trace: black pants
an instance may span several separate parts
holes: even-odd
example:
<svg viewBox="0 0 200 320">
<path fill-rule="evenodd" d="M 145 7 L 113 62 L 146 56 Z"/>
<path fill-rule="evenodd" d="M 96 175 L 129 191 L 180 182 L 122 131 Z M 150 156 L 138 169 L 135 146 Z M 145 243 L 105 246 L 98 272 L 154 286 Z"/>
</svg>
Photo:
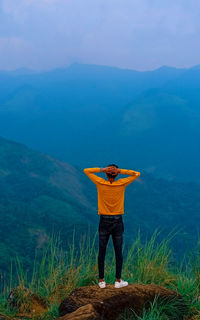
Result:
<svg viewBox="0 0 200 320">
<path fill-rule="evenodd" d="M 104 265 L 105 259 L 106 249 L 110 235 L 112 235 L 112 239 L 114 247 L 115 252 L 116 270 L 116 278 L 121 278 L 122 262 L 123 264 L 122 248 L 123 238 L 124 226 L 122 218 L 122 216 L 119 217 L 121 218 L 115 219 L 110 217 L 106 218 L 101 215 L 100 218 L 99 227 L 98 232 L 99 230 L 99 249 L 98 260 L 99 278 L 104 278 Z"/>
</svg>

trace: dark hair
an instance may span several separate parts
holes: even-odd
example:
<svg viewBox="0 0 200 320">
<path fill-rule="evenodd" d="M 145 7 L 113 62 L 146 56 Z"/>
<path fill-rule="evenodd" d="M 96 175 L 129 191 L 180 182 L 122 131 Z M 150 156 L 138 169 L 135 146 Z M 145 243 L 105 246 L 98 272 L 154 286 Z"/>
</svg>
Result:
<svg viewBox="0 0 200 320">
<path fill-rule="evenodd" d="M 117 168 L 118 168 L 118 166 L 114 164 L 110 164 L 106 166 L 108 167 L 113 166 Z"/>
</svg>

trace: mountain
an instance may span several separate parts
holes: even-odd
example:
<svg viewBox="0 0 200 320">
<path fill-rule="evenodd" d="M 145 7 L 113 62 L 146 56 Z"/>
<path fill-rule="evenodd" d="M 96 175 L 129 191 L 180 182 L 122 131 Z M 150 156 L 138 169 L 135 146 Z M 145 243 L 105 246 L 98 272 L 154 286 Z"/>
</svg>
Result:
<svg viewBox="0 0 200 320">
<path fill-rule="evenodd" d="M 6 138 L 21 142 L 61 160 L 66 161 L 78 167 L 105 166 L 111 162 L 115 162 L 122 167 L 134 167 L 139 171 L 144 170 L 153 172 L 156 176 L 175 181 L 200 181 L 200 150 L 199 146 L 200 124 L 200 111 L 199 107 L 200 99 L 200 70 L 198 66 L 187 69 L 181 69 L 164 66 L 152 71 L 138 71 L 91 65 L 74 64 L 66 68 L 34 73 L 22 72 L 5 72 L 0 75 L 0 134 Z"/>
<path fill-rule="evenodd" d="M 78 233 L 83 233 L 89 224 L 95 225 L 95 217 L 93 213 L 94 209 L 87 199 L 83 191 L 84 187 L 80 181 L 80 172 L 76 169 L 68 164 L 52 158 L 40 152 L 30 149 L 24 145 L 0 137 L 0 144 L 0 228 L 1 248 L 0 252 L 1 260 L 1 269 L 6 270 L 9 266 L 9 258 L 19 255 L 25 264 L 26 268 L 31 266 L 35 252 L 35 248 L 42 249 L 48 242 L 49 236 L 53 233 L 61 233 L 63 239 L 70 240 L 72 236 L 74 227 Z"/>
<path fill-rule="evenodd" d="M 5 139 L 1 136 L 0 141 L 0 259 L 0 272 L 9 272 L 10 260 L 18 256 L 28 271 L 32 267 L 36 249 L 39 256 L 46 246 L 52 233 L 60 236 L 65 249 L 72 240 L 74 228 L 76 249 L 78 249 L 81 236 L 90 230 L 92 240 L 98 228 L 99 217 L 97 213 L 97 198 L 96 187 L 80 168 L 76 167 L 45 154 L 27 147 L 28 146 Z M 200 189 L 200 184 L 192 182 L 188 183 L 175 182 L 156 177 L 151 173 L 141 171 L 141 177 L 127 187 L 125 199 L 125 212 L 123 217 L 125 228 L 124 239 L 127 249 L 131 244 L 140 229 L 143 239 L 150 238 L 156 228 L 162 231 L 159 240 L 173 230 L 180 232 L 172 241 L 173 252 L 178 260 L 186 251 L 185 235 L 188 239 L 188 243 L 191 248 L 196 244 L 199 229 Z M 98 236 L 96 244 L 98 248 Z M 103 173 L 99 174 L 104 177 Z"/>
<path fill-rule="evenodd" d="M 170 180 L 183 181 L 200 181 L 200 150 L 199 146 L 200 136 L 200 110 L 197 104 L 198 99 L 191 101 L 195 98 L 186 97 L 174 91 L 170 90 L 168 85 L 168 90 L 152 89 L 147 91 L 135 100 L 122 112 L 121 117 L 122 120 L 118 132 L 118 136 L 119 146 L 126 140 L 126 150 L 123 152 L 126 159 L 130 154 L 128 146 L 130 145 L 134 146 L 134 162 L 149 171 L 154 172 L 157 176 L 164 177 Z M 183 92 L 188 92 L 188 86 Z"/>
</svg>

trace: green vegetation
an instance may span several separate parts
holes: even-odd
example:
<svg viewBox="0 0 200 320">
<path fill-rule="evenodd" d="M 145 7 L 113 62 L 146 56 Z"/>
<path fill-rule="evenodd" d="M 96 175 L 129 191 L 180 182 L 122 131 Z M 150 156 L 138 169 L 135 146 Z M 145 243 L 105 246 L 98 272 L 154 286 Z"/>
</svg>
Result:
<svg viewBox="0 0 200 320">
<path fill-rule="evenodd" d="M 37 151 L 32 150 L 24 145 L 4 139 L 0 137 L 0 262 L 0 287 L 2 279 L 6 277 L 9 271 L 9 262 L 11 257 L 19 256 L 25 268 L 30 269 L 34 259 L 35 248 L 37 248 L 37 254 L 40 255 L 47 245 L 49 239 L 49 235 L 53 232 L 60 232 L 63 240 L 71 240 L 73 227 L 75 224 L 77 227 L 77 231 L 82 232 L 94 213 L 88 206 L 85 196 L 82 191 L 82 186 L 79 180 L 76 169 L 65 163 L 59 161 Z M 84 224 L 82 221 L 84 216 Z"/>
<path fill-rule="evenodd" d="M 75 230 L 73 233 L 73 240 L 69 245 L 68 250 L 64 250 L 59 236 L 52 235 L 47 247 L 44 251 L 41 259 L 35 256 L 34 264 L 30 276 L 18 258 L 15 262 L 17 266 L 17 278 L 13 277 L 11 267 L 10 277 L 8 282 L 2 290 L 0 303 L 1 309 L 0 313 L 3 313 L 14 318 L 17 314 L 17 309 L 10 311 L 6 302 L 8 295 L 12 288 L 17 287 L 21 289 L 18 299 L 18 308 L 21 312 L 21 319 L 26 319 L 26 313 L 29 309 L 30 302 L 26 293 L 23 289 L 26 288 L 38 295 L 44 301 L 47 307 L 44 313 L 36 316 L 32 319 L 55 319 L 59 316 L 58 307 L 61 301 L 71 293 L 74 288 L 92 284 L 98 284 L 97 250 L 95 249 L 96 235 L 91 242 L 91 237 L 89 233 L 82 235 L 78 249 L 75 245 Z M 180 266 L 176 265 L 171 258 L 170 241 L 170 236 L 158 243 L 155 241 L 159 234 L 156 229 L 150 241 L 142 241 L 139 230 L 137 236 L 124 257 L 123 272 L 123 278 L 132 283 L 150 284 L 152 283 L 169 288 L 178 292 L 182 295 L 183 299 L 189 307 L 187 319 L 197 320 L 200 316 L 200 274 L 198 257 L 200 252 L 199 246 L 193 251 L 189 251 L 183 262 Z M 124 314 L 119 316 L 119 320 L 165 320 L 178 319 L 183 312 L 182 305 L 172 300 L 160 300 L 158 295 L 148 308 L 144 309 L 143 316 L 135 314 L 131 308 L 125 310 Z M 115 262 L 114 249 L 108 246 L 105 264 L 105 279 L 107 283 L 114 283 L 115 277 Z"/>
<path fill-rule="evenodd" d="M 30 308 L 30 292 L 37 294 L 45 304 L 40 311 L 43 319 L 53 319 L 57 317 L 59 303 L 76 287 L 92 284 L 97 284 L 97 250 L 96 233 L 98 220 L 95 187 L 84 175 L 82 171 L 56 159 L 30 149 L 23 145 L 0 138 L 0 255 L 1 265 L 0 276 L 1 308 L 0 313 L 6 314 L 14 319 L 17 309 L 21 309 L 21 314 L 26 314 Z M 125 206 L 127 210 L 124 215 L 125 231 L 124 238 L 125 242 L 124 253 L 123 276 L 131 283 L 153 283 L 177 290 L 190 305 L 190 312 L 197 320 L 200 312 L 199 301 L 199 286 L 200 282 L 199 257 L 200 248 L 193 250 L 196 240 L 195 236 L 198 226 L 199 199 L 200 185 L 195 183 L 178 183 L 156 178 L 152 175 L 144 172 L 140 182 L 128 188 Z M 179 307 L 163 307 L 162 302 L 156 300 L 152 305 L 150 310 L 144 310 L 144 319 L 150 318 L 167 317 L 166 310 Z M 114 282 L 115 272 L 115 259 L 113 249 L 108 245 L 106 261 L 106 280 L 109 284 Z M 9 309 L 5 302 L 12 288 L 19 288 L 18 295 L 17 308 Z M 177 225 L 185 228 L 185 233 L 181 232 L 175 240 L 171 238 L 171 249 L 169 249 L 169 240 L 166 234 Z M 158 233 L 152 235 L 152 231 L 159 226 L 165 226 L 162 236 Z M 180 252 L 185 252 L 187 248 L 187 253 L 182 260 L 173 258 L 172 253 L 180 257 Z M 81 236 L 86 230 L 88 224 L 90 229 L 86 236 Z M 131 317 L 136 317 L 131 310 L 127 310 Z M 173 306 L 173 301 L 164 303 Z M 76 236 L 72 231 L 76 227 Z M 144 242 L 147 232 L 150 233 Z M 185 234 L 188 239 L 185 244 Z M 39 320 L 39 315 L 35 319 Z"/>
<path fill-rule="evenodd" d="M 0 138 L 0 262 L 0 288 L 3 284 L 4 280 L 9 274 L 10 258 L 14 259 L 17 255 L 25 268 L 31 270 L 36 248 L 38 257 L 41 257 L 49 241 L 49 237 L 52 232 L 59 233 L 65 249 L 67 250 L 67 241 L 71 242 L 73 235 L 73 228 L 76 227 L 77 235 L 84 233 L 89 224 L 91 229 L 91 238 L 95 234 L 99 220 L 97 213 L 97 196 L 94 185 L 85 175 L 81 169 L 77 168 L 15 142 Z M 164 228 L 165 232 L 164 236 L 175 227 L 180 227 L 188 236 L 188 247 L 193 247 L 196 242 L 198 227 L 200 203 L 200 185 L 196 183 L 180 183 L 157 178 L 152 174 L 143 171 L 140 179 L 127 188 L 126 192 L 124 222 L 125 226 L 125 237 L 128 247 L 132 245 L 132 239 L 137 236 L 137 231 L 140 227 L 142 238 L 148 234 L 149 239 L 152 235 L 152 230 Z M 180 260 L 185 251 L 184 236 L 183 231 L 171 245 L 176 256 Z M 79 243 L 79 237 L 75 237 L 76 247 Z M 15 265 L 13 265 L 13 275 L 15 271 Z"/>
<path fill-rule="evenodd" d="M 150 302 L 150 306 L 147 308 L 143 308 L 143 312 L 142 316 L 137 315 L 133 309 L 131 308 L 127 308 L 124 313 L 123 315 L 120 315 L 118 320 L 174 320 L 183 319 L 184 310 L 182 310 L 182 306 L 178 304 L 176 300 L 170 299 L 172 300 L 163 299 L 161 300 L 157 294 L 152 302 Z M 188 316 L 188 311 L 187 314 Z"/>
</svg>

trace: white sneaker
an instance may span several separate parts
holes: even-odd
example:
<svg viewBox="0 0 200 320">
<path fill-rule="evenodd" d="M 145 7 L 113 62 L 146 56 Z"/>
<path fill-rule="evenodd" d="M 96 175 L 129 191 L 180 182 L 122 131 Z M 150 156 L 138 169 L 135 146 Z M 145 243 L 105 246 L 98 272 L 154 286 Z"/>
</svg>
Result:
<svg viewBox="0 0 200 320">
<path fill-rule="evenodd" d="M 106 286 L 106 282 L 104 281 L 100 281 L 98 284 L 100 288 L 105 288 Z"/>
<path fill-rule="evenodd" d="M 120 281 L 121 282 L 115 281 L 115 288 L 119 288 L 124 287 L 128 285 L 128 282 L 127 281 L 123 281 L 121 278 Z"/>
</svg>

